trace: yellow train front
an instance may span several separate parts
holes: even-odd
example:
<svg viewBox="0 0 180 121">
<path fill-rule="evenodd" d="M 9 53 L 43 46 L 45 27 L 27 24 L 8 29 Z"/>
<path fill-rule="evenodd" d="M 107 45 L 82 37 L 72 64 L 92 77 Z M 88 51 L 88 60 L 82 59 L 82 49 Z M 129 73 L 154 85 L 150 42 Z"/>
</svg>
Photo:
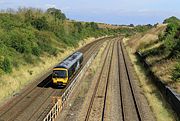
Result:
<svg viewBox="0 0 180 121">
<path fill-rule="evenodd" d="M 63 86 L 67 85 L 68 82 L 77 71 L 80 67 L 82 64 L 83 58 L 83 54 L 80 52 L 76 52 L 74 53 L 59 64 L 55 67 L 53 68 L 53 72 L 52 77 L 53 85 L 58 86 Z"/>
</svg>

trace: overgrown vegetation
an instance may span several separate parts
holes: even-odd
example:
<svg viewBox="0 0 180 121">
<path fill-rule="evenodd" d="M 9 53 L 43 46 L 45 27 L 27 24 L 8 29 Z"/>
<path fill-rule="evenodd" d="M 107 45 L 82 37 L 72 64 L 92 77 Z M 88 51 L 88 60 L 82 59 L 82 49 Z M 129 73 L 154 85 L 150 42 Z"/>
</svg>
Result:
<svg viewBox="0 0 180 121">
<path fill-rule="evenodd" d="M 180 60 L 179 62 L 180 56 L 180 20 L 177 18 L 173 16 L 174 17 L 170 17 L 163 22 L 168 24 L 164 35 L 161 37 L 160 38 L 161 41 L 164 41 L 164 51 L 167 55 L 167 58 L 176 58 L 177 62 L 177 63 L 174 68 L 172 72 L 172 79 L 176 81 L 180 81 Z"/>
<path fill-rule="evenodd" d="M 168 57 L 171 57 L 169 58 L 174 57 L 179 58 L 180 56 L 180 21 L 179 19 L 175 17 L 171 17 L 171 18 L 165 20 L 165 21 L 163 22 L 168 24 L 164 36 L 161 37 L 163 38 L 159 38 L 164 41 L 165 50 L 168 55 Z"/>
<path fill-rule="evenodd" d="M 61 10 L 54 8 L 50 8 L 45 11 L 39 9 L 29 8 L 20 8 L 16 11 L 10 9 L 7 11 L 0 13 L 0 76 L 4 73 L 11 73 L 13 68 L 17 68 L 21 65 L 32 64 L 39 62 L 41 56 L 46 53 L 47 54 L 55 56 L 61 51 L 69 46 L 72 47 L 76 47 L 79 41 L 89 37 L 95 37 L 114 34 L 119 33 L 126 35 L 124 36 L 129 36 L 137 32 L 142 32 L 147 30 L 153 26 L 148 25 L 144 26 L 137 26 L 132 28 L 128 27 L 115 29 L 105 28 L 99 28 L 98 24 L 93 22 L 81 22 L 71 21 L 67 19 L 65 15 Z"/>
<path fill-rule="evenodd" d="M 61 10 L 53 8 L 49 8 L 47 11 L 43 12 L 42 10 L 30 8 L 22 8 L 15 12 L 13 10 L 6 12 L 1 12 L 0 15 L 0 76 L 4 73 L 10 73 L 14 67 L 19 67 L 19 65 L 31 63 L 30 64 L 36 63 L 39 58 L 43 53 L 47 53 L 47 54 L 56 56 L 59 51 L 68 46 L 76 46 L 79 40 L 92 36 L 96 37 L 115 33 L 115 31 L 104 29 L 99 29 L 97 24 L 92 22 L 90 23 L 73 22 L 67 20 L 65 14 L 61 12 Z"/>
<path fill-rule="evenodd" d="M 180 63 L 177 63 L 175 66 L 175 67 L 172 73 L 172 79 L 176 81 L 180 81 Z"/>
<path fill-rule="evenodd" d="M 148 45 L 144 45 L 144 48 L 149 48 L 147 47 L 153 46 L 158 43 L 162 43 L 158 46 L 156 46 L 149 49 L 145 49 L 147 50 L 143 52 L 143 53 L 145 57 L 150 57 L 157 56 L 161 57 L 161 60 L 172 60 L 176 61 L 177 64 L 175 64 L 174 69 L 172 71 L 171 76 L 172 80 L 179 81 L 180 79 L 180 45 L 180 20 L 177 18 L 173 16 L 163 21 L 165 22 L 162 23 L 167 24 L 167 26 L 165 32 L 160 34 L 159 36 L 159 40 L 154 43 L 152 43 Z M 156 61 L 159 62 L 160 62 L 160 60 Z"/>
</svg>

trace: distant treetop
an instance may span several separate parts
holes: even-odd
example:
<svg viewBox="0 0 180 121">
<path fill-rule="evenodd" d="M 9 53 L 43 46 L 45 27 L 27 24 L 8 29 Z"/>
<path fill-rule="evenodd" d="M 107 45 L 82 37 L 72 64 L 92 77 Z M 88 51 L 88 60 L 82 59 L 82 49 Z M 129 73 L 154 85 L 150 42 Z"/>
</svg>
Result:
<svg viewBox="0 0 180 121">
<path fill-rule="evenodd" d="M 177 17 L 173 16 L 172 17 L 165 19 L 163 23 L 173 23 L 177 25 L 178 24 L 180 24 L 180 21 Z"/>
<path fill-rule="evenodd" d="M 55 16 L 55 18 L 63 20 L 67 19 L 66 18 L 65 14 L 63 13 L 62 12 L 60 9 L 52 8 L 48 8 L 47 10 L 47 14 L 48 13 Z"/>
</svg>

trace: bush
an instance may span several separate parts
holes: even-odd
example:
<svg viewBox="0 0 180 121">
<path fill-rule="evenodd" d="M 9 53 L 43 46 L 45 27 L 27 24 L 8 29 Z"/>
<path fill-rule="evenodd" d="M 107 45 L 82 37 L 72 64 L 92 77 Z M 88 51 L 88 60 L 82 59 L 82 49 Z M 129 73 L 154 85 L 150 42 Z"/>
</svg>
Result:
<svg viewBox="0 0 180 121">
<path fill-rule="evenodd" d="M 55 48 L 53 48 L 48 51 L 48 52 L 50 55 L 57 56 L 58 52 L 59 51 Z"/>
<path fill-rule="evenodd" d="M 38 56 L 40 56 L 41 52 L 40 48 L 38 47 L 33 47 L 32 50 L 32 54 Z"/>
<path fill-rule="evenodd" d="M 4 72 L 0 67 L 0 75 L 1 77 L 4 73 Z"/>
<path fill-rule="evenodd" d="M 180 81 L 180 62 L 176 64 L 175 67 L 172 72 L 172 79 L 176 81 Z"/>
<path fill-rule="evenodd" d="M 47 30 L 48 28 L 48 23 L 45 17 L 40 17 L 42 18 L 34 18 L 36 19 L 32 20 L 31 25 L 37 29 L 40 30 Z"/>
<path fill-rule="evenodd" d="M 165 48 L 164 50 L 167 55 L 168 58 L 179 58 L 180 56 L 180 20 L 175 17 L 171 17 L 167 19 L 163 22 L 166 23 L 168 23 L 166 30 L 164 35 L 160 35 L 159 38 L 160 41 L 162 41 L 163 39 Z"/>
<path fill-rule="evenodd" d="M 12 65 L 9 59 L 10 58 L 5 57 L 3 61 L 1 62 L 0 63 L 0 67 L 4 72 L 8 73 L 12 72 Z"/>
<path fill-rule="evenodd" d="M 27 41 L 27 38 L 24 33 L 21 33 L 21 32 L 17 30 L 14 30 L 8 33 L 4 36 L 4 40 L 3 40 L 6 46 L 13 48 L 18 52 L 23 54 L 24 53 L 30 53 L 31 51 L 31 43 L 28 39 Z"/>
<path fill-rule="evenodd" d="M 36 59 L 30 54 L 26 54 L 25 56 L 24 54 L 24 59 L 26 63 L 33 64 L 37 61 L 35 61 Z"/>
<path fill-rule="evenodd" d="M 174 16 L 171 17 L 166 19 L 165 19 L 163 23 L 169 23 L 167 24 L 172 23 L 173 23 L 177 25 L 180 24 L 180 20 Z"/>
</svg>

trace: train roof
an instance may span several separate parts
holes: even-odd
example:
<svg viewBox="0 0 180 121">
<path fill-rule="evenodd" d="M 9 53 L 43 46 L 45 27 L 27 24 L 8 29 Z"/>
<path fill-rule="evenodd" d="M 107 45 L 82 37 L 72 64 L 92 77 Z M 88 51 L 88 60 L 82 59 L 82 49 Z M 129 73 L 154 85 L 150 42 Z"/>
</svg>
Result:
<svg viewBox="0 0 180 121">
<path fill-rule="evenodd" d="M 54 68 L 64 68 L 69 69 L 76 61 L 80 59 L 83 55 L 81 52 L 76 52 L 74 53 L 67 58 L 58 65 Z"/>
</svg>

